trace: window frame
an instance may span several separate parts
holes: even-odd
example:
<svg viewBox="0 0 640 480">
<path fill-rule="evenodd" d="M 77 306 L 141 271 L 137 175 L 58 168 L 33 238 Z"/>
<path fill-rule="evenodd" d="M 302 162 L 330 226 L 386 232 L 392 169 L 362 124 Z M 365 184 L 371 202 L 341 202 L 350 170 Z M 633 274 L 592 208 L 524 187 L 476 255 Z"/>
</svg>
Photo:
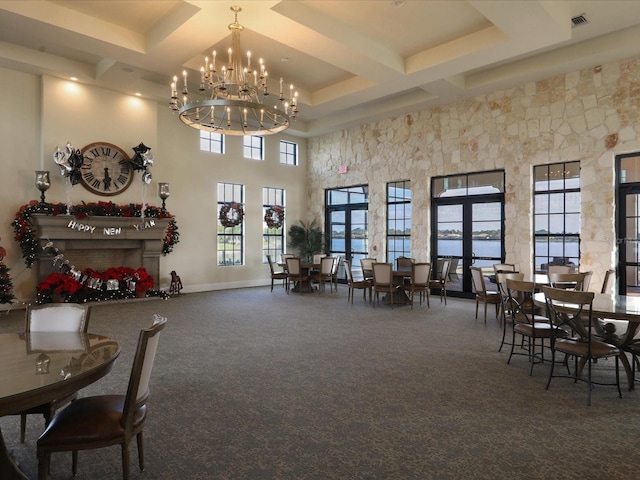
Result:
<svg viewBox="0 0 640 480">
<path fill-rule="evenodd" d="M 280 163 L 284 165 L 298 166 L 298 143 L 292 142 L 285 140 L 280 140 Z M 289 151 L 292 149 L 294 151 Z"/>
<path fill-rule="evenodd" d="M 244 202 L 245 189 L 244 185 L 224 182 L 217 183 L 217 237 L 216 241 L 217 263 L 218 266 L 242 266 L 245 264 L 244 251 L 244 228 L 246 216 L 243 219 L 242 223 L 234 227 L 223 227 L 220 222 L 220 209 L 225 204 L 235 202 L 245 207 Z M 229 255 L 233 261 L 230 262 L 226 261 Z M 227 248 L 229 244 L 232 248 Z"/>
<path fill-rule="evenodd" d="M 398 257 L 407 257 L 411 258 L 411 226 L 412 201 L 411 180 L 401 180 L 403 181 L 388 182 L 386 185 L 386 208 L 387 212 L 386 225 L 386 255 L 387 261 L 394 264 Z M 407 192 L 404 196 L 392 195 L 392 189 Z M 398 222 L 403 227 L 399 230 L 403 233 L 398 233 Z M 402 216 L 397 216 L 399 209 L 404 213 Z M 401 244 L 400 250 L 396 247 Z M 395 233 L 391 233 L 392 229 Z"/>
<path fill-rule="evenodd" d="M 263 187 L 262 191 L 263 205 L 263 263 L 267 263 L 266 256 L 268 253 L 276 263 L 281 258 L 281 254 L 284 253 L 286 225 L 286 215 L 282 226 L 277 229 L 269 229 L 264 219 L 268 207 L 276 205 L 282 206 L 286 210 L 285 202 L 286 192 L 284 188 L 270 187 Z M 273 245 L 275 242 L 275 248 Z"/>
<path fill-rule="evenodd" d="M 580 248 L 581 214 L 581 166 L 579 160 L 532 166 L 533 216 L 533 264 L 536 272 L 544 272 L 543 265 L 552 263 L 554 257 L 563 257 L 574 263 L 574 268 L 579 270 L 581 253 Z M 562 256 L 550 252 L 552 243 L 562 243 Z M 562 231 L 552 231 L 551 223 L 553 218 L 562 221 Z M 572 255 L 567 251 L 569 243 L 577 245 L 577 254 Z M 577 216 L 577 222 L 576 233 L 567 232 L 567 224 L 576 223 Z M 577 204 L 577 211 L 567 211 L 567 201 Z M 539 206 L 544 202 L 546 196 L 546 212 L 541 210 Z M 577 186 L 571 186 L 567 187 L 567 183 L 573 183 L 572 179 L 577 181 Z M 545 233 L 538 227 L 545 223 L 547 227 Z M 540 245 L 547 245 L 546 254 L 542 252 Z M 555 210 L 553 204 L 557 204 L 562 200 L 561 209 L 556 205 Z M 545 181 L 538 180 L 541 176 L 550 179 Z M 577 175 L 571 173 L 577 169 Z M 546 217 L 546 221 L 542 220 Z"/>
<path fill-rule="evenodd" d="M 210 153 L 223 155 L 225 154 L 226 142 L 225 135 L 221 133 L 217 132 L 212 132 L 204 130 L 200 130 L 199 140 L 200 142 L 200 150 L 206 152 Z M 220 148 L 215 150 L 211 148 L 214 145 L 218 145 Z M 207 143 L 209 148 L 203 148 L 203 143 Z M 215 136 L 217 138 L 212 138 Z"/>
<path fill-rule="evenodd" d="M 259 135 L 244 135 L 243 138 L 243 157 L 249 159 L 255 160 L 264 161 L 264 137 Z M 259 146 L 254 144 L 259 141 Z"/>
</svg>

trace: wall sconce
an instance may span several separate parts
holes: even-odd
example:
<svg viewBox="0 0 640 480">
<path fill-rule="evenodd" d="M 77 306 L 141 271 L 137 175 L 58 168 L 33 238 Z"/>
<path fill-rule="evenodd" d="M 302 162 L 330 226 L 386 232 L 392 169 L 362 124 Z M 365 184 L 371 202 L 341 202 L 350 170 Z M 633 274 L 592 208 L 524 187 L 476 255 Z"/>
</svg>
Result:
<svg viewBox="0 0 640 480">
<path fill-rule="evenodd" d="M 41 193 L 41 197 L 40 202 L 45 204 L 45 192 L 49 189 L 51 185 L 50 180 L 49 171 L 36 171 L 36 180 L 35 182 L 36 186 Z"/>
<path fill-rule="evenodd" d="M 170 195 L 169 183 L 159 182 L 158 185 L 158 194 L 159 196 L 162 200 L 162 210 L 165 210 L 165 202 L 166 200 Z"/>
</svg>

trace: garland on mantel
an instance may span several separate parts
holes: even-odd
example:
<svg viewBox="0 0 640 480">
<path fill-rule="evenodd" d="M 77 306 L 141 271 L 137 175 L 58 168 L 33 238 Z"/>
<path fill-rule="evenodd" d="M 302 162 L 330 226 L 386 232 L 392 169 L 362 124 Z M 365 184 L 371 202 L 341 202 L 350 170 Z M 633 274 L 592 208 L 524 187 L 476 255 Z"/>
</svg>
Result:
<svg viewBox="0 0 640 480">
<path fill-rule="evenodd" d="M 78 219 L 83 219 L 92 216 L 101 216 L 142 218 L 142 204 L 117 205 L 112 202 L 83 203 L 71 206 L 64 203 L 51 204 L 38 202 L 37 200 L 32 200 L 28 204 L 21 206 L 11 224 L 14 228 L 15 240 L 19 242 L 23 257 L 27 268 L 31 268 L 36 259 L 39 246 L 35 230 L 31 221 L 31 216 L 35 214 L 58 215 L 67 215 L 69 211 Z M 147 205 L 144 209 L 144 218 L 170 219 L 163 242 L 162 254 L 166 255 L 173 251 L 173 247 L 179 242 L 179 234 L 177 224 L 174 217 L 167 211 L 161 208 Z"/>
</svg>

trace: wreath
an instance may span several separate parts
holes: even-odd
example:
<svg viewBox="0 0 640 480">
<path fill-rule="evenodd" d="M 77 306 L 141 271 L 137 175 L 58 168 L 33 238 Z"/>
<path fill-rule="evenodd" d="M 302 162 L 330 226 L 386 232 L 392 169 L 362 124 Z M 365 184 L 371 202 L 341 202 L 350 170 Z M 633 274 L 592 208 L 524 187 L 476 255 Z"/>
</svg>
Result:
<svg viewBox="0 0 640 480">
<path fill-rule="evenodd" d="M 278 229 L 282 227 L 284 223 L 285 215 L 283 207 L 278 205 L 267 207 L 264 218 L 266 224 L 269 229 Z"/>
<path fill-rule="evenodd" d="M 235 227 L 242 224 L 244 215 L 244 210 L 241 204 L 234 202 L 231 203 L 226 203 L 221 206 L 219 214 L 219 220 L 222 226 L 226 228 L 229 227 Z"/>
</svg>

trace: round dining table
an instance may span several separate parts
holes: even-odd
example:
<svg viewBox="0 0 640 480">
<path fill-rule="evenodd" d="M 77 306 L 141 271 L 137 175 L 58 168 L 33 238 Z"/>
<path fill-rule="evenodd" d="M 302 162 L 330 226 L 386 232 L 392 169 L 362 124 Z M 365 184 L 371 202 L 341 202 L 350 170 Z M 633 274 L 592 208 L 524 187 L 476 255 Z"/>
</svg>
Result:
<svg viewBox="0 0 640 480">
<path fill-rule="evenodd" d="M 0 334 L 0 416 L 15 414 L 72 393 L 95 382 L 110 372 L 120 352 L 119 344 L 115 340 L 102 335 L 74 332 L 32 332 L 30 333 L 8 333 Z M 0 478 L 4 480 L 28 479 L 19 469 L 8 450 L 0 429 Z"/>
</svg>

